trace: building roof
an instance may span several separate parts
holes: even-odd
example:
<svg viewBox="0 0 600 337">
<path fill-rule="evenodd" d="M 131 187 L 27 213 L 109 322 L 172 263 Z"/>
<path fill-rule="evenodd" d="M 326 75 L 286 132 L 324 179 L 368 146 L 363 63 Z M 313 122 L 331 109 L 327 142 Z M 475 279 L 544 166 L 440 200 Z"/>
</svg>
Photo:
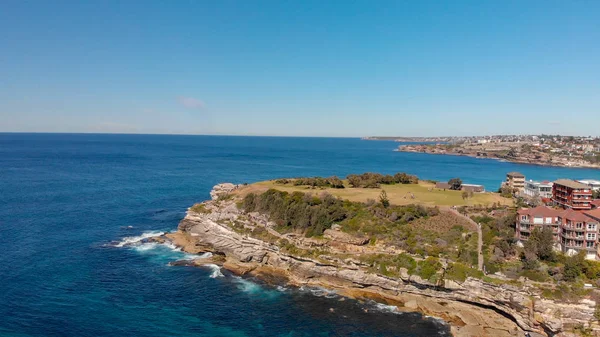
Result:
<svg viewBox="0 0 600 337">
<path fill-rule="evenodd" d="M 600 220 L 600 209 L 592 209 L 594 210 L 584 211 L 585 214 L 594 218 L 598 220 Z"/>
<path fill-rule="evenodd" d="M 569 179 L 559 179 L 555 181 L 554 180 L 554 184 L 560 185 L 575 189 L 589 189 L 589 186 Z"/>
<path fill-rule="evenodd" d="M 535 185 L 539 187 L 543 185 L 543 187 L 551 187 L 552 185 L 552 183 L 548 181 L 544 181 L 540 182 L 531 180 L 525 182 L 532 185 Z"/>
<path fill-rule="evenodd" d="M 595 185 L 599 185 L 600 183 L 600 181 L 599 180 L 589 179 L 586 179 L 582 180 L 578 180 L 578 182 L 588 185 L 592 185 L 591 184 Z"/>
<path fill-rule="evenodd" d="M 514 177 L 525 177 L 524 175 L 518 172 L 509 172 L 508 174 L 507 172 L 507 176 Z"/>
<path fill-rule="evenodd" d="M 571 209 L 567 209 L 562 212 L 559 216 L 566 219 L 573 221 L 579 221 L 583 222 L 596 221 L 596 220 L 586 215 L 582 212 L 573 210 Z M 585 211 L 586 213 L 589 211 Z"/>
<path fill-rule="evenodd" d="M 595 199 L 597 200 L 592 200 L 591 203 L 594 207 L 599 208 L 600 208 L 600 199 Z"/>
<path fill-rule="evenodd" d="M 534 208 L 523 209 L 519 210 L 518 213 L 520 215 L 529 215 L 535 217 L 557 217 L 564 212 L 549 207 L 543 206 L 538 206 Z"/>
</svg>

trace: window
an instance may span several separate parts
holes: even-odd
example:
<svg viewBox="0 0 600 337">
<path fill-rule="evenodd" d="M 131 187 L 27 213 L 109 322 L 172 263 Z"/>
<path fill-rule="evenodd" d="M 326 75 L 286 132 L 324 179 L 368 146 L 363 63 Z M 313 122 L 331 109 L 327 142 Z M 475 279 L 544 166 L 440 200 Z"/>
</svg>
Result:
<svg viewBox="0 0 600 337">
<path fill-rule="evenodd" d="M 521 218 L 521 220 L 526 221 L 527 220 L 527 216 L 526 215 L 522 215 Z"/>
<path fill-rule="evenodd" d="M 595 240 L 596 238 L 596 233 L 587 233 L 587 240 Z"/>
<path fill-rule="evenodd" d="M 596 224 L 592 223 L 588 223 L 587 225 L 587 229 L 590 230 L 596 230 Z"/>
<path fill-rule="evenodd" d="M 579 222 L 577 223 L 576 224 L 576 228 L 579 229 L 583 228 L 583 223 Z"/>
<path fill-rule="evenodd" d="M 596 243 L 589 241 L 586 243 L 587 248 L 594 248 L 594 244 Z"/>
</svg>

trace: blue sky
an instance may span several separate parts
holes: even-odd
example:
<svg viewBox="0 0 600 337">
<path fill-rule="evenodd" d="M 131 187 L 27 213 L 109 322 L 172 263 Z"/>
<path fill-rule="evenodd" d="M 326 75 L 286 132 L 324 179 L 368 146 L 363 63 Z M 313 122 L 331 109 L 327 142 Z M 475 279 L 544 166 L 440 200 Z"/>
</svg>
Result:
<svg viewBox="0 0 600 337">
<path fill-rule="evenodd" d="M 47 132 L 104 132 L 331 136 L 395 135 L 406 136 L 553 133 L 600 136 L 600 1 L 257 1 L 5 1 L 0 2 L 0 131 Z"/>
</svg>

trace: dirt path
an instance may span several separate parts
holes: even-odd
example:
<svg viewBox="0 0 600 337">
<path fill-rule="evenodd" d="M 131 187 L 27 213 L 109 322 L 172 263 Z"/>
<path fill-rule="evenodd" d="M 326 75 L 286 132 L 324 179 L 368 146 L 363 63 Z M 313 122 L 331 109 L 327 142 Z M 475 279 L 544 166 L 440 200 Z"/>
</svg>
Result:
<svg viewBox="0 0 600 337">
<path fill-rule="evenodd" d="M 477 228 L 478 238 L 478 248 L 477 246 L 478 254 L 478 270 L 483 271 L 483 267 L 484 261 L 482 250 L 483 244 L 483 236 L 481 226 L 480 224 L 474 221 L 469 217 L 462 214 L 455 209 L 451 208 L 448 208 L 449 211 L 458 216 L 462 217 L 468 221 L 472 224 Z"/>
</svg>

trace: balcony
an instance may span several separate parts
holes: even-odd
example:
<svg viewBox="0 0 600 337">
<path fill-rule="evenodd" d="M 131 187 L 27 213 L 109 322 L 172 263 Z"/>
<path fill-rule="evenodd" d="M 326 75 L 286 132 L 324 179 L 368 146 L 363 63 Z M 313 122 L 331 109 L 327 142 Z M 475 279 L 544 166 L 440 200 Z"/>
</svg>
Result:
<svg viewBox="0 0 600 337">
<path fill-rule="evenodd" d="M 565 238 L 566 239 L 577 240 L 582 241 L 584 240 L 584 236 L 582 235 L 575 235 L 568 233 L 561 233 L 561 237 Z"/>
<path fill-rule="evenodd" d="M 519 220 L 519 223 L 525 225 L 544 225 L 548 226 L 549 225 L 553 226 L 557 226 L 561 225 L 561 223 L 557 221 L 553 222 L 535 223 L 530 220 Z"/>
</svg>

